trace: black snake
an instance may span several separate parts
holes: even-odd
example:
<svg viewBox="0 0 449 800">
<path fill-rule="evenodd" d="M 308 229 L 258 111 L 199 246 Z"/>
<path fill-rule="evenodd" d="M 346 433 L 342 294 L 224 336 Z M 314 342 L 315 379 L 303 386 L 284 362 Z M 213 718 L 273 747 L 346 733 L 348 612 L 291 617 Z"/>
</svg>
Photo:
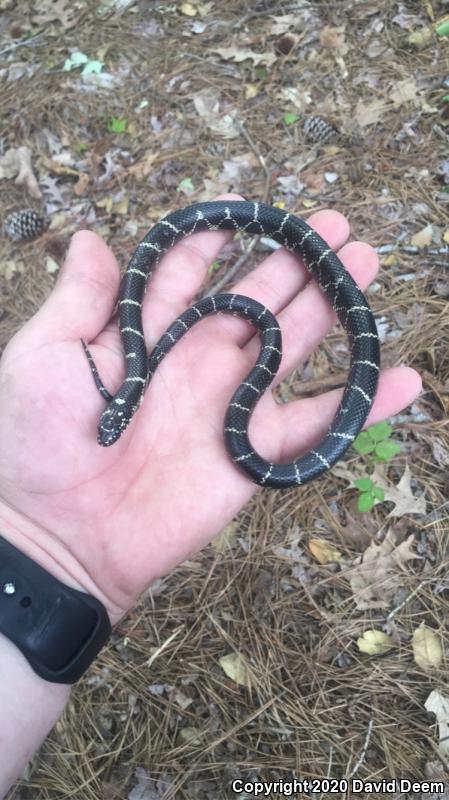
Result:
<svg viewBox="0 0 449 800">
<path fill-rule="evenodd" d="M 380 361 L 378 336 L 374 319 L 364 296 L 337 256 L 320 236 L 301 219 L 269 205 L 246 201 L 216 201 L 201 203 L 173 212 L 152 228 L 135 250 L 122 280 L 119 304 L 121 334 L 126 360 L 126 378 L 114 397 L 105 389 L 88 349 L 83 343 L 97 387 L 108 403 L 99 423 L 98 442 L 104 446 L 112 445 L 124 431 L 143 398 L 146 387 L 160 362 L 191 327 L 205 316 L 219 312 L 233 313 L 250 320 L 260 333 L 262 346 L 255 366 L 234 393 L 226 413 L 224 425 L 225 444 L 233 462 L 257 484 L 280 488 L 303 484 L 317 477 L 332 466 L 343 455 L 363 426 L 374 399 L 377 387 Z M 300 258 L 331 303 L 349 339 L 351 364 L 348 379 L 338 411 L 326 435 L 315 449 L 288 464 L 274 464 L 262 458 L 252 447 L 247 433 L 250 417 L 256 403 L 275 377 L 281 358 L 281 330 L 275 317 L 261 304 L 250 298 L 232 294 L 220 294 L 202 299 L 179 316 L 161 337 L 148 358 L 142 324 L 142 303 L 147 282 L 162 256 L 181 238 L 198 231 L 225 229 L 269 236 Z"/>
</svg>

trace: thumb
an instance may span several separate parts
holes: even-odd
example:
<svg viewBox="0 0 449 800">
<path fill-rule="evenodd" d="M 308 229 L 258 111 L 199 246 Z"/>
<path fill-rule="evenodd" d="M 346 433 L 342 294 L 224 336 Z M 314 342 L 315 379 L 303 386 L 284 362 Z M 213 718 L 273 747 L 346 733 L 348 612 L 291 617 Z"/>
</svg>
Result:
<svg viewBox="0 0 449 800">
<path fill-rule="evenodd" d="M 89 341 L 95 338 L 103 329 L 111 317 L 116 303 L 120 282 L 120 271 L 114 256 L 110 249 L 98 235 L 88 230 L 82 230 L 73 235 L 65 261 L 53 290 L 41 308 L 26 326 L 29 334 L 33 334 L 35 344 L 41 344 L 60 339 L 67 340 L 85 339 Z"/>
</svg>

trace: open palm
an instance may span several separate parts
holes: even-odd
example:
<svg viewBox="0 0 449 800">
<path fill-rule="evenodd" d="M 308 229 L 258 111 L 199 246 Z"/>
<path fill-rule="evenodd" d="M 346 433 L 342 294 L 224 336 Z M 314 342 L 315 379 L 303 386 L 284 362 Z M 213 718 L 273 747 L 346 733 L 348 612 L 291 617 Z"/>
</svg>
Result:
<svg viewBox="0 0 449 800">
<path fill-rule="evenodd" d="M 223 444 L 223 419 L 230 396 L 256 360 L 259 344 L 253 328 L 242 319 L 221 315 L 203 320 L 180 342 L 155 373 L 142 406 L 119 441 L 111 448 L 101 448 L 96 441 L 96 426 L 105 404 L 94 385 L 80 341 L 86 339 L 106 387 L 114 393 L 124 378 L 124 362 L 116 319 L 110 320 L 118 292 L 119 270 L 111 252 L 97 235 L 85 230 L 76 234 L 56 288 L 40 310 L 9 343 L 0 362 L 0 521 L 12 513 L 15 521 L 8 535 L 19 547 L 25 542 L 48 569 L 54 564 L 59 574 L 101 598 L 115 622 L 149 583 L 205 544 L 232 518 L 257 488 L 230 461 Z M 271 255 L 233 290 L 266 304 L 278 317 L 282 330 L 284 353 L 278 380 L 302 364 L 335 321 L 329 305 L 297 260 L 283 249 Z M 179 243 L 165 256 L 152 281 L 144 305 L 144 324 L 149 350 L 173 319 L 191 302 L 202 284 L 208 267 L 231 234 L 221 231 L 196 234 Z M 270 391 L 262 398 L 251 421 L 250 434 L 253 445 L 268 460 L 290 460 L 311 447 L 323 436 L 336 410 L 342 392 L 333 391 L 316 398 L 276 406 Z M 347 243 L 348 223 L 339 213 L 329 211 L 316 214 L 309 222 L 339 255 L 363 290 L 374 277 L 377 267 L 376 254 L 366 243 Z M 419 393 L 420 378 L 413 370 L 404 367 L 386 370 L 381 376 L 377 397 L 369 419 L 370 423 L 399 411 Z"/>
</svg>

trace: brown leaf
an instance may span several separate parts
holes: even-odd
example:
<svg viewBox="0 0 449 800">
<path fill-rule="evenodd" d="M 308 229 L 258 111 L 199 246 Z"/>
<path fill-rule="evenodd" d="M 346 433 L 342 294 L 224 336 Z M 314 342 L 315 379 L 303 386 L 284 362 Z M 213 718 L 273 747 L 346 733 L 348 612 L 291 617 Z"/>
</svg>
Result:
<svg viewBox="0 0 449 800">
<path fill-rule="evenodd" d="M 322 47 L 328 48 L 334 51 L 338 50 L 342 56 L 348 52 L 348 47 L 345 42 L 344 30 L 344 26 L 334 27 L 326 26 L 320 30 L 320 43 Z"/>
<path fill-rule="evenodd" d="M 377 123 L 381 119 L 385 112 L 386 104 L 383 100 L 377 99 L 369 103 L 364 102 L 360 97 L 355 108 L 354 116 L 360 127 L 366 127 Z"/>
<path fill-rule="evenodd" d="M 277 57 L 274 53 L 258 53 L 253 51 L 248 48 L 223 47 L 221 48 L 216 48 L 212 51 L 217 53 L 225 60 L 231 60 L 237 62 L 241 62 L 247 60 L 252 60 L 255 66 L 261 65 L 270 66 L 276 61 Z"/>
<path fill-rule="evenodd" d="M 130 166 L 128 170 L 129 174 L 133 176 L 138 180 L 142 180 L 146 178 L 153 170 L 153 163 L 157 158 L 158 154 L 154 151 L 148 150 L 140 160 L 131 166 Z"/>
<path fill-rule="evenodd" d="M 15 184 L 24 185 L 33 198 L 40 199 L 42 195 L 36 178 L 33 172 L 31 162 L 31 152 L 28 147 L 10 148 L 0 160 L 0 179 L 10 179 L 15 176 Z"/>
<path fill-rule="evenodd" d="M 389 95 L 396 107 L 398 107 L 404 103 L 411 101 L 415 102 L 418 95 L 418 88 L 413 78 L 408 78 L 397 82 L 392 90 L 391 90 Z"/>
<path fill-rule="evenodd" d="M 77 7 L 71 0 L 41 0 L 41 2 L 35 5 L 35 10 L 33 18 L 34 23 L 38 26 L 46 27 L 51 22 L 60 22 L 65 29 L 69 29 L 76 25 L 80 15 L 80 11 Z"/>
<path fill-rule="evenodd" d="M 363 555 L 356 560 L 354 566 L 342 572 L 343 576 L 349 580 L 358 609 L 381 608 L 387 608 L 399 585 L 399 573 L 404 571 L 404 566 L 408 560 L 420 558 L 412 549 L 414 538 L 413 533 L 397 546 L 394 533 L 390 530 L 381 544 L 371 543 Z"/>
<path fill-rule="evenodd" d="M 413 495 L 411 488 L 411 470 L 407 464 L 399 483 L 395 486 L 391 486 L 376 466 L 373 477 L 374 483 L 384 489 L 385 495 L 385 500 L 394 503 L 394 507 L 387 517 L 401 517 L 405 515 L 416 514 L 420 515 L 426 513 L 426 501 L 424 495 L 417 497 Z"/>
<path fill-rule="evenodd" d="M 79 173 L 78 181 L 73 188 L 74 193 L 78 196 L 84 195 L 87 189 L 90 182 L 90 176 L 86 173 Z"/>
</svg>

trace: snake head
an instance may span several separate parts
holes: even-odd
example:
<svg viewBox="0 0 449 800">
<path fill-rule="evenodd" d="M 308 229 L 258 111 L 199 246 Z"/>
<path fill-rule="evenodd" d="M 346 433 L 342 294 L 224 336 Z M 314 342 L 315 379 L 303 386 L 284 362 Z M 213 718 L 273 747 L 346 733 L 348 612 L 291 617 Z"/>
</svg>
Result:
<svg viewBox="0 0 449 800">
<path fill-rule="evenodd" d="M 102 414 L 98 428 L 98 433 L 97 440 L 99 444 L 105 447 L 112 445 L 117 441 L 129 423 L 130 418 L 123 409 L 113 400 Z"/>
</svg>

